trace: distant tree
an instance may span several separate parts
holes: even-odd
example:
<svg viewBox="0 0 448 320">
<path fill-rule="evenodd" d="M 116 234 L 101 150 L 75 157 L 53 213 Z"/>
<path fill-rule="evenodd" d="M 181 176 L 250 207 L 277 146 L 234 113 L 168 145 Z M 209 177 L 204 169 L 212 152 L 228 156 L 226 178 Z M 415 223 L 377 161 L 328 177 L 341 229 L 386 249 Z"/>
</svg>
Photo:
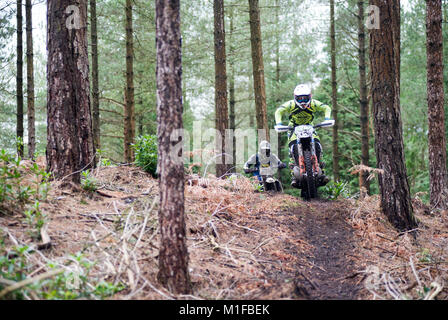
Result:
<svg viewBox="0 0 448 320">
<path fill-rule="evenodd" d="M 224 15 L 224 0 L 214 0 L 213 4 L 214 16 L 214 47 L 215 69 L 215 129 L 221 133 L 221 139 L 217 139 L 217 152 L 222 155 L 218 159 L 216 166 L 216 173 L 217 177 L 221 177 L 227 173 L 228 167 L 226 163 L 225 149 L 225 138 L 226 130 L 229 127 L 228 120 L 227 79 L 226 56 L 225 30 Z"/>
<path fill-rule="evenodd" d="M 442 22 L 442 5 L 440 0 L 426 0 L 427 9 L 426 24 L 427 46 L 427 87 L 428 109 L 428 134 L 429 156 L 430 186 L 430 204 L 435 207 L 448 208 L 448 189 L 446 145 L 445 122 L 444 99 L 443 66 L 443 45 Z"/>
<path fill-rule="evenodd" d="M 97 23 L 96 0 L 90 0 L 90 13 L 91 35 L 91 45 L 92 77 L 92 85 L 91 89 L 92 101 L 92 122 L 93 132 L 94 148 L 95 150 L 100 149 L 100 122 L 99 99 L 99 78 L 98 55 L 98 38 Z"/>
<path fill-rule="evenodd" d="M 236 99 L 235 90 L 236 92 L 235 83 L 235 56 L 234 58 L 235 50 L 235 45 L 233 39 L 233 35 L 235 31 L 234 22 L 234 10 L 232 7 L 229 14 L 230 34 L 229 38 L 230 42 L 229 55 L 230 56 L 228 60 L 229 64 L 230 73 L 229 82 L 229 128 L 233 133 L 236 128 L 236 116 L 235 111 L 236 103 Z M 235 166 L 236 162 L 236 139 L 234 136 L 232 139 L 232 165 Z M 236 172 L 235 167 L 230 172 Z"/>
<path fill-rule="evenodd" d="M 89 70 L 87 42 L 87 0 L 79 0 L 77 6 L 73 6 L 73 0 L 47 0 L 48 23 L 47 27 L 48 40 L 47 49 L 48 55 L 47 78 L 48 82 L 47 105 L 47 149 L 46 153 L 48 170 L 57 178 L 68 176 L 70 180 L 76 183 L 80 183 L 80 171 L 91 167 L 94 154 L 90 103 Z"/>
<path fill-rule="evenodd" d="M 191 293 L 191 286 L 188 268 L 188 252 L 186 242 L 186 230 L 184 216 L 184 166 L 182 161 L 177 157 L 183 153 L 173 154 L 174 146 L 171 136 L 174 130 L 182 129 L 183 125 L 182 78 L 182 59 L 180 21 L 180 5 L 179 0 L 156 0 L 156 38 L 157 60 L 156 76 L 157 80 L 157 97 L 158 147 L 159 151 L 158 162 L 160 204 L 159 205 L 159 220 L 160 232 L 159 265 L 158 280 L 171 291 L 178 293 Z"/>
<path fill-rule="evenodd" d="M 16 16 L 17 20 L 17 67 L 16 84 L 17 106 L 17 117 L 16 132 L 16 136 L 23 141 L 24 133 L 24 127 L 23 123 L 24 119 L 24 112 L 23 108 L 24 104 L 23 87 L 23 25 L 22 0 L 17 0 L 17 12 Z M 23 157 L 24 154 L 23 145 L 18 143 L 17 148 L 17 152 L 20 157 Z"/>
<path fill-rule="evenodd" d="M 34 69 L 33 46 L 32 16 L 32 5 L 31 0 L 26 0 L 26 39 L 27 49 L 26 53 L 27 61 L 27 101 L 28 143 L 28 158 L 33 159 L 35 151 L 36 146 L 35 127 L 35 105 L 34 82 Z"/>
<path fill-rule="evenodd" d="M 336 53 L 336 44 L 335 21 L 335 5 L 334 0 L 330 0 L 330 33 L 331 55 L 331 68 L 332 98 L 332 112 L 335 123 L 333 130 L 333 175 L 335 181 L 339 181 L 340 177 L 339 172 L 339 160 L 340 156 L 338 147 L 339 141 L 338 135 L 339 133 L 338 109 L 337 94 L 337 76 Z"/>
<path fill-rule="evenodd" d="M 269 141 L 269 129 L 267 119 L 266 91 L 264 71 L 263 53 L 261 33 L 260 18 L 259 0 L 249 0 L 249 14 L 251 47 L 252 57 L 253 77 L 255 100 L 255 104 L 257 127 L 259 129 L 264 129 L 266 133 L 265 139 Z"/>
<path fill-rule="evenodd" d="M 361 164 L 369 167 L 369 112 L 368 91 L 368 87 L 366 73 L 366 40 L 364 14 L 364 0 L 358 0 L 357 4 L 358 6 L 358 14 L 357 18 L 358 22 L 358 51 L 359 71 L 360 93 L 359 97 L 360 103 L 360 112 L 361 134 Z M 369 172 L 361 172 L 359 179 L 359 184 L 362 198 L 366 193 L 369 194 L 370 190 L 370 185 L 368 180 Z"/>
<path fill-rule="evenodd" d="M 133 0 L 126 0 L 126 9 L 125 7 L 126 15 L 126 83 L 125 98 L 124 121 L 124 153 L 125 161 L 129 163 L 134 160 L 133 148 L 131 147 L 134 142 L 135 134 L 135 110 L 134 87 L 134 56 L 133 33 L 133 6 L 132 4 Z"/>
<path fill-rule="evenodd" d="M 383 212 L 394 226 L 400 230 L 409 230 L 416 227 L 416 221 L 414 217 L 406 171 L 402 132 L 402 124 L 400 110 L 400 0 L 370 0 L 370 4 L 378 6 L 380 14 L 380 29 L 370 29 L 370 59 L 372 82 L 372 95 L 375 130 L 375 147 L 377 158 L 377 166 L 384 172 L 378 176 L 381 196 L 381 207 Z"/>
</svg>

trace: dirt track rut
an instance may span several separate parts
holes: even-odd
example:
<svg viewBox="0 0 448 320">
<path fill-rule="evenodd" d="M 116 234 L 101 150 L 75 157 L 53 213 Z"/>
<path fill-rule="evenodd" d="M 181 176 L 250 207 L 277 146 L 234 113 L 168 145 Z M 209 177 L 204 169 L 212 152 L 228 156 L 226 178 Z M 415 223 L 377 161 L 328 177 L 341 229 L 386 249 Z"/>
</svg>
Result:
<svg viewBox="0 0 448 320">
<path fill-rule="evenodd" d="M 362 286 L 358 282 L 359 279 L 354 279 L 350 277 L 354 272 L 353 252 L 355 248 L 353 231 L 351 227 L 345 220 L 348 215 L 347 208 L 340 203 L 320 200 L 311 202 L 307 206 L 307 210 L 300 209 L 296 209 L 294 213 L 303 217 L 302 221 L 304 233 L 304 240 L 314 247 L 311 254 L 307 258 L 312 265 L 312 267 L 299 272 L 295 280 L 296 292 L 299 298 L 313 300 L 356 300 Z"/>
</svg>

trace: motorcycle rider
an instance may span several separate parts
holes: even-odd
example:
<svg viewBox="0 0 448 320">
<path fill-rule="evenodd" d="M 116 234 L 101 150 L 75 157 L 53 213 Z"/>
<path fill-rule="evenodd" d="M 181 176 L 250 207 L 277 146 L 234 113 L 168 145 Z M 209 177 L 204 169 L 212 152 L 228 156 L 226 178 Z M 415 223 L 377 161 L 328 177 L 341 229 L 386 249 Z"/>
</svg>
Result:
<svg viewBox="0 0 448 320">
<path fill-rule="evenodd" d="M 262 185 L 262 178 L 260 174 L 260 167 L 267 168 L 276 168 L 281 169 L 286 168 L 286 164 L 281 161 L 275 154 L 271 153 L 271 146 L 269 142 L 265 140 L 260 142 L 259 148 L 259 152 L 252 155 L 246 162 L 243 167 L 244 172 L 247 174 L 251 173 L 258 178 L 258 180 Z M 255 166 L 252 168 L 250 167 Z"/>
<path fill-rule="evenodd" d="M 329 106 L 315 99 L 312 99 L 312 92 L 310 87 L 305 84 L 299 84 L 294 91 L 294 99 L 284 103 L 275 111 L 275 120 L 277 125 L 282 125 L 282 118 L 285 114 L 289 116 L 289 122 L 288 126 L 294 127 L 300 125 L 313 125 L 313 121 L 315 116 L 315 113 L 320 111 L 325 113 L 325 120 L 330 120 L 332 110 Z M 290 131 L 288 134 L 289 140 L 288 142 L 290 159 L 289 164 L 291 169 L 293 169 L 294 165 L 293 147 L 297 138 L 294 132 Z M 322 162 L 322 146 L 318 136 L 314 135 L 316 155 L 318 159 L 321 169 L 326 165 Z M 298 186 L 298 181 L 296 181 L 293 174 L 291 186 L 296 187 Z M 329 182 L 329 178 L 323 175 L 322 180 L 323 186 Z"/>
</svg>

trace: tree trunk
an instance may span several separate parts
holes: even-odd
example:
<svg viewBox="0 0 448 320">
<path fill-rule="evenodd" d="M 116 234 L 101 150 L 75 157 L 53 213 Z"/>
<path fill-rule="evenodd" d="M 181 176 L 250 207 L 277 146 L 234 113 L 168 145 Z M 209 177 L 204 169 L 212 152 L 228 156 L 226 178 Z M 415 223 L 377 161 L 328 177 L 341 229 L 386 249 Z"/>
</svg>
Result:
<svg viewBox="0 0 448 320">
<path fill-rule="evenodd" d="M 377 167 L 384 171 L 379 176 L 379 184 L 381 196 L 381 209 L 391 223 L 399 230 L 409 230 L 416 227 L 416 221 L 414 217 L 406 171 L 402 132 L 402 125 L 400 107 L 400 0 L 370 0 L 370 4 L 378 6 L 380 10 L 380 29 L 370 29 L 370 57 L 372 81 L 372 95 L 375 130 L 375 149 L 377 157 Z"/>
<path fill-rule="evenodd" d="M 266 100 L 265 85 L 264 70 L 263 55 L 261 33 L 260 19 L 259 0 L 248 0 L 249 4 L 250 23 L 251 41 L 252 62 L 253 72 L 253 78 L 255 98 L 257 128 L 265 130 L 266 137 L 262 138 L 269 141 L 269 129 L 267 119 L 267 111 Z"/>
<path fill-rule="evenodd" d="M 445 209 L 448 207 L 448 182 L 447 178 L 445 121 L 444 102 L 443 61 L 443 44 L 442 21 L 442 3 L 438 0 L 426 0 L 427 12 L 426 22 L 427 44 L 427 87 L 428 109 L 428 125 L 429 131 L 428 135 L 429 155 L 430 187 L 430 202 L 433 207 L 437 207 Z"/>
<path fill-rule="evenodd" d="M 132 16 L 133 12 L 132 0 L 126 0 L 126 82 L 125 107 L 124 130 L 124 155 L 125 161 L 129 163 L 134 160 L 134 154 L 131 146 L 134 142 L 135 132 L 135 113 L 134 90 L 134 84 L 133 61 L 134 54 L 133 43 L 133 20 Z"/>
<path fill-rule="evenodd" d="M 92 167 L 94 153 L 90 107 L 89 70 L 87 43 L 87 0 L 80 0 L 77 7 L 73 7 L 72 13 L 67 13 L 73 2 L 69 0 L 47 0 L 47 35 L 48 40 L 47 49 L 48 54 L 47 75 L 48 88 L 47 101 L 47 162 L 48 170 L 57 178 L 69 176 L 70 180 L 76 183 L 80 183 L 80 171 Z"/>
<path fill-rule="evenodd" d="M 93 134 L 94 147 L 96 151 L 101 148 L 100 139 L 100 122 L 99 99 L 99 80 L 98 57 L 98 44 L 97 23 L 96 0 L 90 0 L 90 6 L 91 38 L 91 46 L 92 50 L 91 54 L 92 66 L 92 86 L 91 90 L 92 98 L 92 112 Z"/>
<path fill-rule="evenodd" d="M 275 86 L 276 90 L 280 90 L 280 38 L 281 37 L 277 36 L 275 42 L 275 71 L 276 69 L 275 78 Z M 283 159 L 288 156 L 284 154 L 286 149 L 282 146 L 286 146 L 288 142 L 287 135 L 280 134 L 277 139 L 278 147 L 279 145 L 278 151 L 278 155 L 279 159 Z M 281 31 L 280 28 L 280 20 L 279 16 L 280 6 L 279 0 L 275 0 L 275 21 L 276 25 L 275 28 L 276 34 L 279 35 Z M 278 180 L 283 183 L 282 175 L 280 170 L 278 176 Z M 276 103 L 277 107 L 280 102 L 277 98 Z"/>
<path fill-rule="evenodd" d="M 229 66 L 230 70 L 229 89 L 229 130 L 230 128 L 234 134 L 236 127 L 235 105 L 236 107 L 235 86 L 235 65 L 234 67 L 235 59 L 234 55 L 235 53 L 235 47 L 233 41 L 233 35 L 235 31 L 234 25 L 234 21 L 233 8 L 231 8 L 230 11 L 230 53 Z M 233 166 L 232 172 L 236 172 L 235 168 L 236 164 L 236 138 L 237 137 L 233 136 L 232 141 L 232 168 Z"/>
<path fill-rule="evenodd" d="M 358 52 L 359 64 L 360 86 L 360 113 L 361 135 L 361 164 L 369 167 L 369 114 L 368 93 L 368 89 L 366 73 L 366 46 L 365 39 L 366 37 L 364 23 L 364 2 L 361 0 L 358 1 Z M 361 198 L 370 193 L 370 184 L 368 180 L 369 172 L 361 172 L 359 182 Z"/>
<path fill-rule="evenodd" d="M 27 50 L 26 54 L 27 58 L 27 105 L 28 127 L 28 156 L 30 159 L 34 159 L 35 147 L 35 106 L 34 83 L 34 76 L 33 53 L 33 47 L 32 24 L 32 5 L 31 0 L 26 0 L 26 36 Z"/>
<path fill-rule="evenodd" d="M 17 0 L 17 12 L 16 16 L 17 20 L 17 70 L 16 83 L 17 105 L 17 115 L 16 134 L 17 138 L 22 142 L 17 144 L 17 152 L 18 156 L 22 157 L 24 156 L 23 143 L 24 132 L 23 119 L 23 108 L 24 104 L 23 89 L 23 23 L 22 4 L 22 0 Z"/>
<path fill-rule="evenodd" d="M 158 103 L 157 102 L 158 137 L 158 165 L 160 197 L 159 214 L 159 222 L 161 239 L 159 254 L 159 266 L 158 279 L 167 289 L 176 293 L 191 293 L 191 286 L 188 268 L 188 254 L 186 242 L 186 233 L 184 215 L 184 170 L 183 161 L 176 159 L 173 153 L 174 142 L 170 140 L 172 131 L 183 128 L 182 77 L 181 36 L 180 27 L 180 5 L 179 0 L 156 0 L 156 34 L 157 66 L 156 70 Z"/>
<path fill-rule="evenodd" d="M 227 89 L 226 53 L 225 36 L 224 9 L 224 4 L 223 0 L 213 0 L 214 20 L 214 45 L 215 67 L 215 129 L 220 132 L 221 137 L 217 138 L 217 153 L 223 155 L 217 158 L 216 167 L 216 176 L 221 177 L 227 173 L 228 167 L 226 164 L 225 147 L 225 139 L 226 129 L 228 129 L 228 112 Z"/>
<path fill-rule="evenodd" d="M 336 60 L 336 52 L 335 29 L 335 7 L 334 0 L 330 0 L 330 31 L 331 53 L 331 64 L 332 98 L 332 111 L 335 122 L 333 129 L 333 175 L 335 181 L 339 181 L 340 177 L 339 168 L 339 160 L 340 156 L 338 148 L 339 141 L 338 134 L 339 127 L 338 116 L 337 93 L 337 78 L 336 71 L 337 73 Z"/>
</svg>

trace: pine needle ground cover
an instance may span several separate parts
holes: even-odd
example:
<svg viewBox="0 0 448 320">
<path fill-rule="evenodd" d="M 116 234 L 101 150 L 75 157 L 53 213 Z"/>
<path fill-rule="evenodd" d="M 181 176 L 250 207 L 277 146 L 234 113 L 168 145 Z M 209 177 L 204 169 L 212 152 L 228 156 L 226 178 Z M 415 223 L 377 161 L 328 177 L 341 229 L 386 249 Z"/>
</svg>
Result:
<svg viewBox="0 0 448 320">
<path fill-rule="evenodd" d="M 14 211 L 0 216 L 2 269 L 0 292 L 18 283 L 24 284 L 19 289 L 7 293 L 1 298 L 18 299 L 309 299 L 446 299 L 448 278 L 447 266 L 448 212 L 431 212 L 418 198 L 413 200 L 416 215 L 420 222 L 418 230 L 400 234 L 391 226 L 380 212 L 377 197 L 369 197 L 361 201 L 352 199 L 322 200 L 306 202 L 290 195 L 255 192 L 254 181 L 243 176 L 234 176 L 225 180 L 218 180 L 212 175 L 202 178 L 193 175 L 185 176 L 185 206 L 190 275 L 193 286 L 193 295 L 177 296 L 165 290 L 156 280 L 158 268 L 158 181 L 141 169 L 133 166 L 106 166 L 90 171 L 88 177 L 95 187 L 86 189 L 60 181 L 53 181 L 45 200 L 40 202 L 39 210 L 45 218 L 46 231 L 51 239 L 51 246 L 39 248 L 41 241 L 29 236 L 31 227 L 23 214 Z M 17 274 L 6 274 L 6 266 L 11 266 L 11 259 L 15 259 Z M 38 161 L 40 167 L 45 168 L 45 161 Z M 22 254 L 17 248 L 26 248 Z"/>
</svg>

